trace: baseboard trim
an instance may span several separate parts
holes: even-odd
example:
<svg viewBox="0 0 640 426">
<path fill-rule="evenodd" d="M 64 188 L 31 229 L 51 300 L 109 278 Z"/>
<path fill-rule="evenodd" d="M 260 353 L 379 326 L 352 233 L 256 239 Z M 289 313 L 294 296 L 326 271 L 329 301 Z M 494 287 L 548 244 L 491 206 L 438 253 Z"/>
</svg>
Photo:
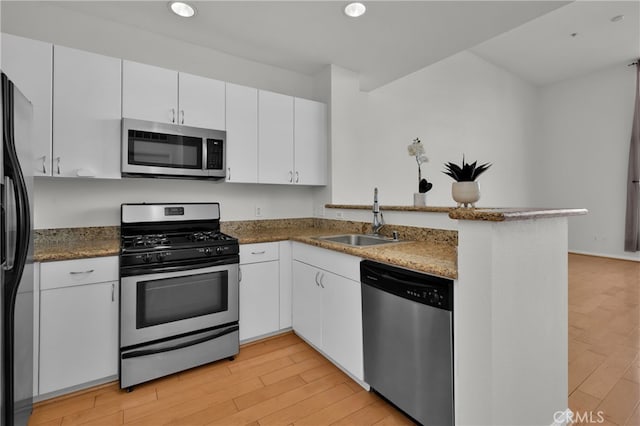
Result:
<svg viewBox="0 0 640 426">
<path fill-rule="evenodd" d="M 588 252 L 584 251 L 573 250 L 569 250 L 569 254 L 574 254 L 587 256 L 598 257 L 608 258 L 612 259 L 628 261 L 640 262 L 640 257 L 635 257 L 631 255 L 625 256 L 627 255 L 616 255 L 601 253 Z"/>
</svg>

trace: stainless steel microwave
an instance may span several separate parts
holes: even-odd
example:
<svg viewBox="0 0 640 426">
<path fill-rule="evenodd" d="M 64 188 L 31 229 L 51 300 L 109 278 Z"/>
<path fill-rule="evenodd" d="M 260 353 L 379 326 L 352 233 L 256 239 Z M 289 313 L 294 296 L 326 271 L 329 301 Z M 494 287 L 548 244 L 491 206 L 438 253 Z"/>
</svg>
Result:
<svg viewBox="0 0 640 426">
<path fill-rule="evenodd" d="M 182 178 L 209 179 L 224 179 L 226 169 L 226 132 L 222 131 L 178 125 L 123 118 L 122 123 L 122 176 L 137 177 Z"/>
</svg>

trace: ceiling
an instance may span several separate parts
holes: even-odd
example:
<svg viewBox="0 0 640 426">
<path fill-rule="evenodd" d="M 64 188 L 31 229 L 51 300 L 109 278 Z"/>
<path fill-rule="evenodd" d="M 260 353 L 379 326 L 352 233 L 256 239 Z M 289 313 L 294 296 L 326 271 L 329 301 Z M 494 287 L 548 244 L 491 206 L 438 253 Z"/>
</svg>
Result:
<svg viewBox="0 0 640 426">
<path fill-rule="evenodd" d="M 538 18 L 481 44 L 470 50 L 482 57 L 537 85 L 545 85 L 578 75 L 582 75 L 613 64 L 631 62 L 640 57 L 640 1 L 577 1 Z M 612 17 L 624 14 L 623 19 L 617 22 L 611 22 Z M 577 32 L 575 38 L 570 35 Z"/>
<path fill-rule="evenodd" d="M 167 1 L 88 1 L 48 2 L 83 13 L 115 21 L 241 57 L 310 75 L 314 74 L 330 63 L 360 73 L 362 90 L 371 90 L 522 25 L 568 3 L 560 1 L 512 1 L 367 1 L 367 14 L 357 19 L 346 17 L 342 11 L 347 1 L 192 1 L 197 10 L 196 18 L 188 19 L 178 17 L 169 12 Z M 478 53 L 499 63 L 513 46 L 505 42 L 498 48 L 487 46 L 479 48 Z"/>
</svg>

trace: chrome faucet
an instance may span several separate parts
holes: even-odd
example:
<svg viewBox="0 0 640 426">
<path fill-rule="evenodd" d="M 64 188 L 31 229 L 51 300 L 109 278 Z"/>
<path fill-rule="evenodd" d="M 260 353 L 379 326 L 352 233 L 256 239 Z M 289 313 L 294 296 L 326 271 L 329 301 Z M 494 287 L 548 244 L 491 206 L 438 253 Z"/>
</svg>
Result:
<svg viewBox="0 0 640 426">
<path fill-rule="evenodd" d="M 385 225 L 383 215 L 380 209 L 378 202 L 378 189 L 377 186 L 374 190 L 374 199 L 372 213 L 373 211 L 372 232 L 375 236 L 378 234 L 380 229 Z"/>
</svg>

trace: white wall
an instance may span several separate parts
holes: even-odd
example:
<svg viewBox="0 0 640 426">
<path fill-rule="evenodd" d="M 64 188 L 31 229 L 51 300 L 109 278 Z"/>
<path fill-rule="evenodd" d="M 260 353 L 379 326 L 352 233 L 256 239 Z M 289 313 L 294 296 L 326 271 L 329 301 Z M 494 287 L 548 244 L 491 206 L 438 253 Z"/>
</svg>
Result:
<svg viewBox="0 0 640 426">
<path fill-rule="evenodd" d="M 624 233 L 626 198 L 626 184 L 635 84 L 635 69 L 624 64 L 617 64 L 592 74 L 571 79 L 540 89 L 540 120 L 534 160 L 540 170 L 533 185 L 535 202 L 543 206 L 588 208 L 589 215 L 571 218 L 569 222 L 569 249 L 574 251 L 640 260 L 640 253 L 624 253 Z"/>
<path fill-rule="evenodd" d="M 307 187 L 270 185 L 218 183 L 196 180 L 150 179 L 139 179 L 133 178 L 120 180 L 60 178 L 37 178 L 35 186 L 35 229 L 93 226 L 114 226 L 120 224 L 120 204 L 125 203 L 158 202 L 220 202 L 222 221 L 306 217 L 311 217 L 313 213 L 313 195 L 317 189 Z M 258 218 L 255 214 L 255 206 L 261 207 L 262 216 Z"/>
<path fill-rule="evenodd" d="M 371 203 L 375 185 L 380 189 L 380 203 L 386 204 L 412 205 L 412 194 L 417 191 L 417 166 L 414 159 L 407 154 L 407 146 L 418 136 L 425 146 L 430 162 L 423 166 L 423 176 L 435 185 L 428 195 L 428 205 L 449 206 L 454 204 L 450 194 L 452 179 L 442 173 L 444 163 L 449 161 L 460 162 L 464 152 L 466 159 L 494 163 L 493 167 L 479 179 L 482 196 L 478 206 L 489 207 L 526 206 L 531 205 L 530 190 L 530 147 L 534 144 L 533 129 L 536 101 L 535 89 L 527 83 L 469 52 L 463 52 L 366 94 L 359 93 L 353 78 L 349 81 L 344 77 L 341 86 L 332 88 L 332 95 L 337 92 L 346 99 L 340 106 L 344 111 L 332 112 L 332 120 L 338 116 L 344 121 L 344 131 L 333 126 L 333 173 L 333 203 Z M 358 121 L 359 115 L 364 115 L 362 122 Z M 332 108 L 337 104 L 332 97 Z"/>
</svg>

